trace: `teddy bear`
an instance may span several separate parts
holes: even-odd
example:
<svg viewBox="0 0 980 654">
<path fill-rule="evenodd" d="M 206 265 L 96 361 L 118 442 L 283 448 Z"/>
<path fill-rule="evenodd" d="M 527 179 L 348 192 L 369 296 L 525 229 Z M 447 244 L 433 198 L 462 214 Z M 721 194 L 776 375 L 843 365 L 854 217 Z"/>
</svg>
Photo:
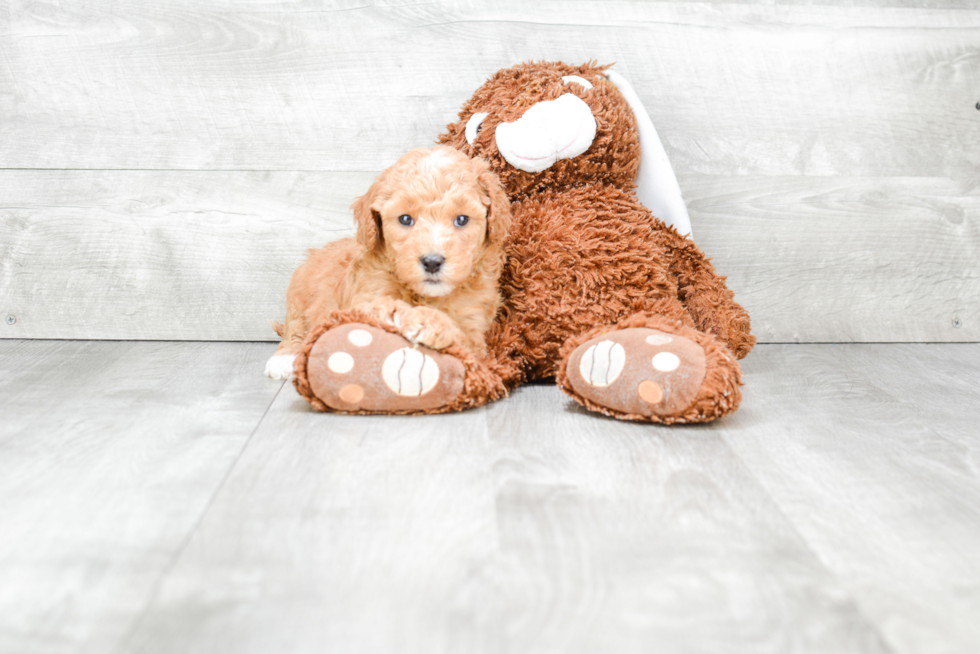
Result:
<svg viewBox="0 0 980 654">
<path fill-rule="evenodd" d="M 394 326 L 355 311 L 341 311 L 310 332 L 294 365 L 294 385 L 316 409 L 349 413 L 438 413 L 475 407 L 504 397 L 513 389 L 529 381 L 553 378 L 562 391 L 591 411 L 618 419 L 666 424 L 708 422 L 734 411 L 740 403 L 741 370 L 738 363 L 754 346 L 749 317 L 710 262 L 689 236 L 657 217 L 638 199 L 636 183 L 642 152 L 637 118 L 609 67 L 592 62 L 577 66 L 559 62 L 527 62 L 496 72 L 472 96 L 437 141 L 488 162 L 510 198 L 512 223 L 504 244 L 506 262 L 498 280 L 503 302 L 486 336 L 486 353 L 473 352 L 454 344 L 440 351 L 410 344 Z M 340 350 L 349 353 L 356 365 L 340 372 L 329 369 L 329 357 Z M 367 346 L 362 343 L 365 330 L 373 336 Z"/>
</svg>

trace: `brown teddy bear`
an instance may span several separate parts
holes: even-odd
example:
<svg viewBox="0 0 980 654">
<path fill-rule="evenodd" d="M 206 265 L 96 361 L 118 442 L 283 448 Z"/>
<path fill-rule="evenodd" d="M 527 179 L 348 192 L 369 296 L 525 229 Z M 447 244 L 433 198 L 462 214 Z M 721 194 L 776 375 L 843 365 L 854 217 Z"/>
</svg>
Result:
<svg viewBox="0 0 980 654">
<path fill-rule="evenodd" d="M 641 157 L 637 120 L 607 66 L 527 63 L 497 72 L 464 104 L 458 119 L 437 141 L 488 162 L 510 196 L 513 223 L 505 244 L 507 259 L 499 282 L 504 303 L 487 335 L 487 352 L 482 357 L 455 345 L 439 352 L 410 345 L 395 328 L 355 312 L 338 312 L 327 323 L 311 331 L 294 367 L 296 389 L 318 409 L 354 413 L 437 413 L 481 405 L 530 380 L 554 377 L 562 390 L 590 410 L 623 419 L 664 423 L 709 421 L 735 410 L 740 402 L 740 369 L 736 359 L 744 357 L 754 345 L 748 316 L 698 246 L 653 215 L 636 197 L 635 182 Z M 354 356 L 355 366 L 338 374 L 326 365 L 330 355 L 343 350 Z M 374 334 L 371 345 L 360 349 L 346 334 L 356 329 Z M 354 383 L 360 390 L 356 402 L 345 401 L 339 390 Z"/>
</svg>

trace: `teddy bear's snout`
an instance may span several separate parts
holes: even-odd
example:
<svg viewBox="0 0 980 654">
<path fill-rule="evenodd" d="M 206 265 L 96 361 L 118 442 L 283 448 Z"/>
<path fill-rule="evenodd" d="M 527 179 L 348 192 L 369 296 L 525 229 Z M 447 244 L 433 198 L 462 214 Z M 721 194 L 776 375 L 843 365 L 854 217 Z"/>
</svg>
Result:
<svg viewBox="0 0 980 654">
<path fill-rule="evenodd" d="M 515 122 L 498 124 L 495 133 L 496 144 L 500 153 L 509 164 L 520 170 L 534 173 L 543 171 L 559 160 L 573 158 L 587 151 L 595 138 L 597 127 L 596 121 L 588 104 L 574 94 L 566 93 L 555 100 L 536 103 Z"/>
</svg>

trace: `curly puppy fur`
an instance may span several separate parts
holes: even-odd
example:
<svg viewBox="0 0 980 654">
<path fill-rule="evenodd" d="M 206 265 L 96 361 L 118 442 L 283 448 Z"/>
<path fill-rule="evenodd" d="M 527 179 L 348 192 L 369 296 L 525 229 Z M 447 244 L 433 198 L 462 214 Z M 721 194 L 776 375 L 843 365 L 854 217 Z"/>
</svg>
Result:
<svg viewBox="0 0 980 654">
<path fill-rule="evenodd" d="M 509 199 L 485 160 L 469 158 L 451 147 L 413 149 L 377 177 L 367 193 L 352 204 L 357 230 L 356 237 L 339 240 L 310 251 L 307 259 L 294 273 L 287 292 L 286 324 L 273 323 L 273 328 L 283 339 L 274 356 L 298 354 L 310 329 L 323 323 L 337 310 L 356 309 L 397 330 L 410 341 L 440 350 L 456 344 L 476 353 L 485 352 L 485 335 L 501 303 L 497 282 L 504 262 L 503 244 L 511 222 Z"/>
</svg>

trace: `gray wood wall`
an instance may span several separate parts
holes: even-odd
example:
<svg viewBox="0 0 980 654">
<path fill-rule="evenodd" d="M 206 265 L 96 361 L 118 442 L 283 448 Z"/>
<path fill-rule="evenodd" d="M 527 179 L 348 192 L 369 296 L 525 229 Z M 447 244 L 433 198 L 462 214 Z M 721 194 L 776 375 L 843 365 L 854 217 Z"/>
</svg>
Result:
<svg viewBox="0 0 980 654">
<path fill-rule="evenodd" d="M 435 2 L 367 6 L 361 1 L 192 0 L 66 3 L 14 0 L 0 4 L 0 338 L 272 340 L 268 320 L 283 317 L 285 285 L 307 249 L 351 232 L 350 201 L 365 190 L 373 176 L 409 148 L 429 144 L 478 85 L 497 69 L 530 59 L 613 62 L 633 82 L 660 131 L 690 208 L 696 236 L 753 316 L 755 332 L 763 342 L 980 341 L 980 7 L 973 0 L 824 2 L 819 4 L 556 1 Z"/>
</svg>

